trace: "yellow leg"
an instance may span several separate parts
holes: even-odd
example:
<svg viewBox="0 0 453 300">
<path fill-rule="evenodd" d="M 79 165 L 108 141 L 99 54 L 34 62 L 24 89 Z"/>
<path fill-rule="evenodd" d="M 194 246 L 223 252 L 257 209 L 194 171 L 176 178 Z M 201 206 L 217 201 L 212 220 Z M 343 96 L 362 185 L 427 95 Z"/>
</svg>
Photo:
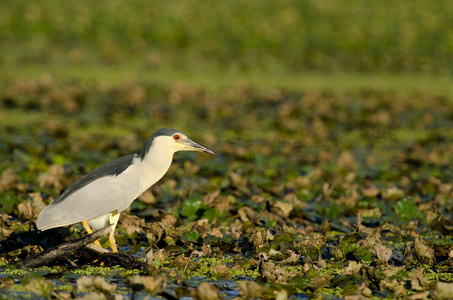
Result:
<svg viewBox="0 0 453 300">
<path fill-rule="evenodd" d="M 118 252 L 116 245 L 116 242 L 114 234 L 119 218 L 120 214 L 119 212 L 115 211 L 116 212 L 111 212 L 109 216 L 109 222 L 112 228 L 112 230 L 109 234 L 109 240 L 111 248 L 113 252 Z"/>
<path fill-rule="evenodd" d="M 88 220 L 86 220 L 82 222 L 82 225 L 87 232 L 88 234 L 92 234 L 93 232 L 88 223 Z M 95 243 L 93 244 L 95 244 L 100 247 L 102 247 L 99 241 L 97 240 L 93 242 Z"/>
</svg>

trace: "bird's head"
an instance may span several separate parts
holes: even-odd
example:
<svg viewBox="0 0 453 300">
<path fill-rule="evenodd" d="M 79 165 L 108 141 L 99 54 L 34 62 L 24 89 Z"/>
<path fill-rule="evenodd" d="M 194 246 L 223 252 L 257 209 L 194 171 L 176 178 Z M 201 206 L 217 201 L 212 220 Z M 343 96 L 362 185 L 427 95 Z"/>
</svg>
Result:
<svg viewBox="0 0 453 300">
<path fill-rule="evenodd" d="M 189 139 L 185 134 L 178 130 L 170 128 L 164 128 L 157 131 L 150 137 L 142 150 L 142 160 L 151 147 L 155 147 L 172 154 L 178 151 L 195 151 L 204 152 L 212 154 L 216 154 L 213 151 L 206 147 Z"/>
</svg>

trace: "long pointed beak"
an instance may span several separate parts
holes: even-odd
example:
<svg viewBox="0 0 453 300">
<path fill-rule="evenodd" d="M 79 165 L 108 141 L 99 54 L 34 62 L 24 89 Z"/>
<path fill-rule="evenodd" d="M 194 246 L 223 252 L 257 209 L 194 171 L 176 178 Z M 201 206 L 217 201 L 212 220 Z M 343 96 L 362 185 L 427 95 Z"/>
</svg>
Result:
<svg viewBox="0 0 453 300">
<path fill-rule="evenodd" d="M 192 151 L 196 151 L 208 153 L 215 155 L 215 154 L 213 151 L 206 147 L 193 141 L 189 139 L 188 139 L 183 142 L 186 146 L 186 150 Z"/>
</svg>

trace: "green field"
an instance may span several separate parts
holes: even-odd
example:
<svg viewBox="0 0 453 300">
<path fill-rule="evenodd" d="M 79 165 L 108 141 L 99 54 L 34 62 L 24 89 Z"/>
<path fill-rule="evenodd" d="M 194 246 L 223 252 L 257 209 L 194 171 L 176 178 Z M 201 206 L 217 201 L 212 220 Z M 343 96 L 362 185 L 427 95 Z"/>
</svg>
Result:
<svg viewBox="0 0 453 300">
<path fill-rule="evenodd" d="M 23 297 L 67 298 L 85 295 L 139 297 L 156 294 L 165 298 L 190 296 L 197 299 L 265 298 L 374 299 L 453 299 L 452 255 L 453 187 L 453 97 L 452 72 L 453 60 L 452 1 L 385 1 L 235 1 L 209 3 L 198 1 L 135 1 L 63 2 L 51 0 L 42 2 L 0 1 L 0 299 Z M 113 260 L 91 260 L 84 257 L 34 269 L 15 268 L 12 263 L 62 242 L 73 240 L 85 234 L 79 224 L 54 233 L 54 238 L 36 232 L 35 222 L 40 211 L 82 175 L 120 156 L 139 151 L 148 137 L 161 127 L 174 127 L 216 152 L 216 156 L 178 152 L 168 173 L 124 213 L 115 235 L 120 248 L 142 262 L 152 248 L 154 256 L 145 269 L 124 267 Z M 102 278 L 112 285 L 94 283 L 91 278 Z M 100 241 L 108 245 L 107 236 Z"/>
</svg>

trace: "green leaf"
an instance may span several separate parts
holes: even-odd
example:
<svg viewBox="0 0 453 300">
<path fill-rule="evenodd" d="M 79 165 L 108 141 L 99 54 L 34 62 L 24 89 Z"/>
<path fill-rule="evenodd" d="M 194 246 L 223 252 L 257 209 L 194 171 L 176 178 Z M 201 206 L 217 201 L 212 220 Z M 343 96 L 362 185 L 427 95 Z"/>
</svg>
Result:
<svg viewBox="0 0 453 300">
<path fill-rule="evenodd" d="M 186 233 L 181 237 L 183 241 L 188 242 L 197 242 L 200 236 L 200 234 L 196 231 L 191 231 Z"/>
<path fill-rule="evenodd" d="M 418 209 L 411 198 L 404 198 L 396 203 L 395 208 L 396 213 L 400 216 L 399 217 L 406 221 L 410 221 L 414 219 L 418 219 L 422 221 L 426 221 L 424 216 Z"/>
<path fill-rule="evenodd" d="M 206 206 L 201 199 L 194 198 L 190 198 L 190 199 L 183 201 L 181 205 L 181 215 L 186 218 L 190 221 L 197 219 L 201 215 L 201 211 L 207 208 L 206 207 Z"/>
<path fill-rule="evenodd" d="M 369 250 L 363 247 L 357 247 L 354 251 L 354 255 L 357 259 L 358 260 L 364 262 L 369 262 L 373 261 L 373 256 Z"/>
</svg>

